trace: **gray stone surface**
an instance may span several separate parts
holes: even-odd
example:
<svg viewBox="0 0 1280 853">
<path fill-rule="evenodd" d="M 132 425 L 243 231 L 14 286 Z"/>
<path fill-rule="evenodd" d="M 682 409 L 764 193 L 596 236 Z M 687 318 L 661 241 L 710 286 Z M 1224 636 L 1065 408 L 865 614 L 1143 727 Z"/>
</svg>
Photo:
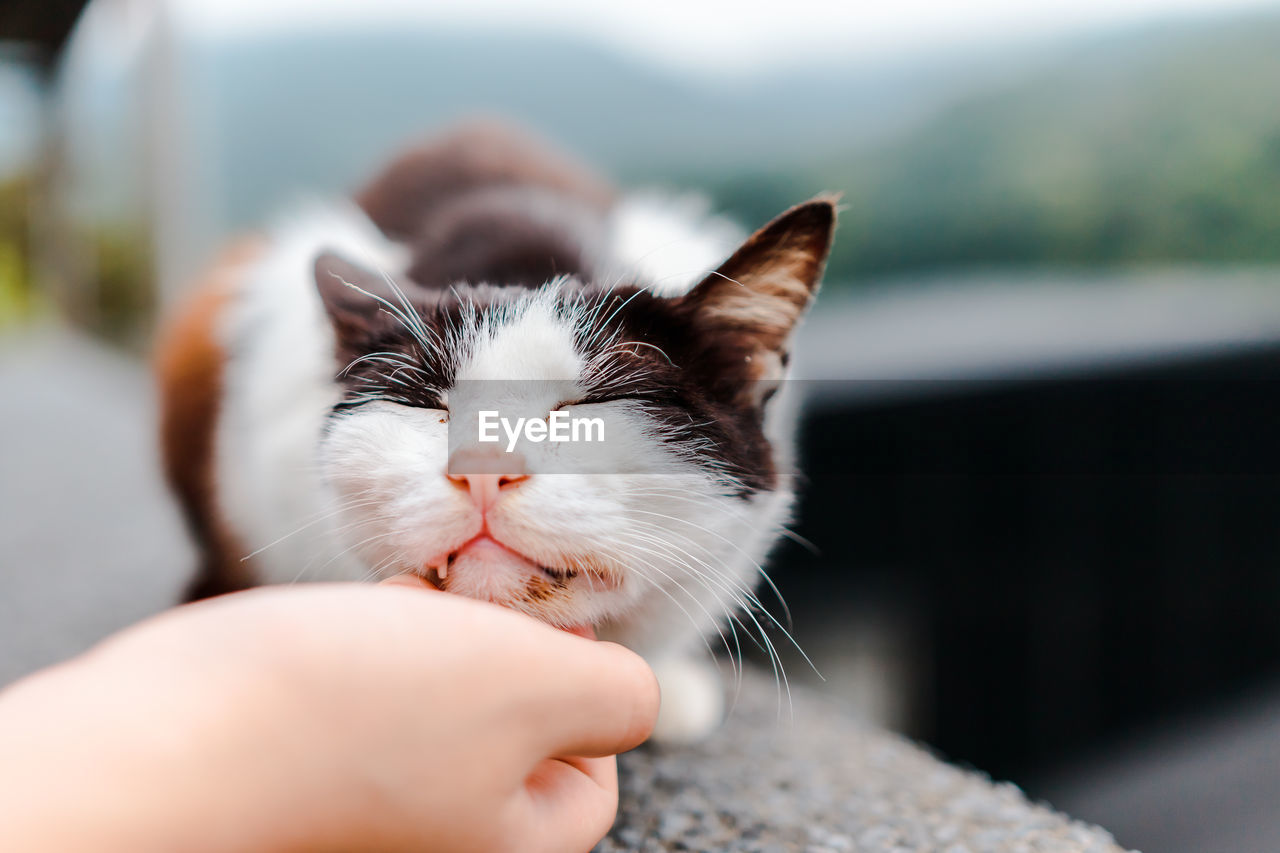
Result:
<svg viewBox="0 0 1280 853">
<path fill-rule="evenodd" d="M 47 330 L 0 339 L 0 654 L 0 683 L 78 652 L 101 637 L 175 601 L 192 561 L 189 547 L 159 481 L 154 455 L 153 400 L 146 374 L 136 362 L 64 333 Z M 685 749 L 642 748 L 621 758 L 622 802 L 618 823 L 600 851 L 943 851 L 947 853 L 1117 850 L 1108 834 L 1027 802 L 1014 787 L 998 785 L 940 762 L 901 738 L 854 723 L 812 693 L 796 689 L 793 709 L 780 708 L 773 679 L 749 673 L 728 724 L 706 743 Z"/>
<path fill-rule="evenodd" d="M 1069 819 L 1049 808 L 1029 803 L 1014 785 L 994 785 L 983 777 L 947 765 L 900 737 L 858 724 L 811 691 L 793 688 L 792 710 L 779 709 L 777 688 L 771 676 L 748 671 L 736 706 L 726 724 L 707 743 L 685 748 L 644 747 L 620 758 L 622 803 L 617 826 L 596 851 L 727 851 L 833 853 L 837 851 L 938 851 L 942 853 L 1052 853 L 1120 851 L 1108 832 Z"/>
</svg>

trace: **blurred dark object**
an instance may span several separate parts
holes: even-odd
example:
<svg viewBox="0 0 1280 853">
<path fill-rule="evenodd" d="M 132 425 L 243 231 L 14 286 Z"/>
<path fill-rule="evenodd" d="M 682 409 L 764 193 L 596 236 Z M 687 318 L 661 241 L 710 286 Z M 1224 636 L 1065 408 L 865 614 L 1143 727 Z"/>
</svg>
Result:
<svg viewBox="0 0 1280 853">
<path fill-rule="evenodd" d="M 803 438 L 812 478 L 798 533 L 820 545 L 825 562 L 847 565 L 849 576 L 835 580 L 789 571 L 783 585 L 794 611 L 800 596 L 840 597 L 830 584 L 908 589 L 925 630 L 933 707 L 920 732 L 947 755 L 1018 781 L 1040 763 L 1061 760 L 1096 739 L 1198 703 L 1211 702 L 1280 668 L 1280 635 L 1275 614 L 1280 595 L 1280 352 L 1279 348 L 1236 357 L 1080 379 L 995 385 L 968 383 L 928 399 L 822 412 L 810 419 Z"/>
<path fill-rule="evenodd" d="M 1280 336 L 1266 291 L 1208 279 L 1197 286 L 1141 282 L 1092 292 L 1065 286 L 990 296 L 971 291 L 958 295 L 987 317 L 986 323 L 949 309 L 946 295 L 899 300 L 895 311 L 834 306 L 807 331 L 813 357 L 833 331 L 846 339 L 844 369 L 869 378 L 818 383 L 801 442 L 807 479 L 797 532 L 818 549 L 817 557 L 794 546 L 781 555 L 775 575 L 792 611 L 800 644 L 818 643 L 830 661 L 835 631 L 854 645 L 849 607 L 888 613 L 914 637 L 908 664 L 913 705 L 900 723 L 950 757 L 1023 784 L 1086 749 L 1192 709 L 1209 707 L 1280 673 L 1280 441 Z M 1099 332 L 1107 321 L 1143 345 L 1122 352 Z M 1218 339 L 1191 344 L 1185 334 L 1212 327 Z M 830 618 L 834 601 L 843 605 L 843 621 Z M 1031 317 L 1052 320 L 1037 332 Z"/>
<path fill-rule="evenodd" d="M 65 43 L 87 0 L 9 0 L 0 7 L 0 39 L 32 44 L 38 48 L 36 59 L 47 67 L 51 64 Z"/>
</svg>

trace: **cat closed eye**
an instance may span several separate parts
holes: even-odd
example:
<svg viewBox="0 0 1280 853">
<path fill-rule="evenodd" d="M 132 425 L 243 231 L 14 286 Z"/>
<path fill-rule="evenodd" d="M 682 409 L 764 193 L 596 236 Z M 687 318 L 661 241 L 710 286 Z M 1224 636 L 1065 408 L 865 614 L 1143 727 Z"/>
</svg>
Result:
<svg viewBox="0 0 1280 853">
<path fill-rule="evenodd" d="M 573 401 L 563 402 L 554 407 L 553 411 L 575 406 L 601 405 L 611 403 L 623 402 L 630 403 L 650 403 L 654 401 L 646 396 L 635 394 L 605 394 L 597 396 L 589 396 Z"/>
</svg>

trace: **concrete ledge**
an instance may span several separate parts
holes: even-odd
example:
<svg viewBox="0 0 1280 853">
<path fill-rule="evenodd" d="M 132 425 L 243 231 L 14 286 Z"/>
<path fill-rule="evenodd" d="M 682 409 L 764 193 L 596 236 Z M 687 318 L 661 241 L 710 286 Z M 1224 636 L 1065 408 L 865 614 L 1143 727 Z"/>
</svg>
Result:
<svg viewBox="0 0 1280 853">
<path fill-rule="evenodd" d="M 618 821 L 608 838 L 596 848 L 601 853 L 628 851 L 805 851 L 811 853 L 858 851 L 938 851 L 948 853 L 1052 853 L 1120 851 L 1109 833 L 1029 802 L 1015 786 L 996 783 L 945 764 L 899 736 L 862 726 L 810 691 L 793 689 L 793 715 L 788 715 L 785 702 L 779 719 L 776 687 L 771 675 L 747 671 L 737 705 L 725 726 L 704 744 L 682 749 L 642 748 L 621 757 L 621 803 Z"/>
</svg>

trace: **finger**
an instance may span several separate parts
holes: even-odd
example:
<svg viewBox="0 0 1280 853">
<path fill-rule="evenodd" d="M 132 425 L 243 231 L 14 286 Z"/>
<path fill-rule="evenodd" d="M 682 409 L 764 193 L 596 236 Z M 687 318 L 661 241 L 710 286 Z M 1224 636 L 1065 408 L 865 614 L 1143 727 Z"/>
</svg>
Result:
<svg viewBox="0 0 1280 853">
<path fill-rule="evenodd" d="M 548 667 L 545 688 L 532 699 L 533 708 L 525 708 L 542 723 L 531 730 L 536 758 L 558 755 L 600 756 L 613 755 L 636 747 L 649 736 L 656 721 L 659 704 L 659 690 L 656 678 L 648 665 L 639 655 L 615 643 L 592 642 L 560 635 L 561 640 L 553 667 Z"/>
<path fill-rule="evenodd" d="M 537 766 L 526 782 L 518 830 L 525 843 L 537 838 L 535 849 L 554 851 L 589 851 L 609 830 L 616 817 L 618 798 L 616 758 L 584 758 L 546 759 Z"/>
<path fill-rule="evenodd" d="M 447 615 L 454 628 L 469 640 L 452 651 L 467 664 L 468 674 L 502 692 L 501 713 L 506 720 L 502 730 L 516 732 L 526 746 L 523 756 L 529 767 L 549 756 L 565 755 L 606 756 L 633 748 L 646 740 L 656 721 L 659 699 L 657 680 L 646 662 L 635 653 L 617 644 L 591 641 L 557 630 L 524 615 L 495 605 L 454 596 L 403 595 L 405 604 L 442 606 L 448 603 L 433 621 L 413 616 L 403 628 L 410 638 Z M 411 577 L 386 581 L 385 586 L 433 588 Z M 396 646 L 410 649 L 421 645 L 411 640 Z"/>
</svg>

